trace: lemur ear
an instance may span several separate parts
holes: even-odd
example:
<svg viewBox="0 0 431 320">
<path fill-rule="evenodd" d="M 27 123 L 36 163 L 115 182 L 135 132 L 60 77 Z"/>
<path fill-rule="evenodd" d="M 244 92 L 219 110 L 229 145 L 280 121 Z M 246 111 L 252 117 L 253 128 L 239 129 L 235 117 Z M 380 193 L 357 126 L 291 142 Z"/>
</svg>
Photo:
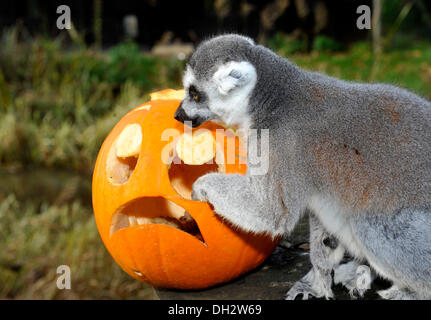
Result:
<svg viewBox="0 0 431 320">
<path fill-rule="evenodd" d="M 256 78 L 256 73 L 255 69 L 251 63 L 245 61 L 239 62 L 231 61 L 221 66 L 214 74 L 213 78 L 216 84 L 218 89 L 221 94 L 226 95 L 233 89 L 237 87 L 241 87 L 249 83 Z"/>
</svg>

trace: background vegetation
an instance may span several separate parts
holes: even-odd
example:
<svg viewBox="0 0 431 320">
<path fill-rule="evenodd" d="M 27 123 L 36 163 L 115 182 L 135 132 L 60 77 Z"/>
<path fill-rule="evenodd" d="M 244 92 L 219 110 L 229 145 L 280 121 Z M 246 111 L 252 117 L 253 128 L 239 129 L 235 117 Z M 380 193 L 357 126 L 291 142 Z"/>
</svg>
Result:
<svg viewBox="0 0 431 320">
<path fill-rule="evenodd" d="M 77 298 L 152 298 L 154 293 L 151 288 L 134 280 L 121 271 L 104 248 L 96 229 L 91 206 L 91 175 L 97 154 L 103 140 L 114 125 L 127 111 L 149 99 L 148 93 L 167 88 L 181 88 L 181 79 L 185 62 L 174 55 L 161 57 L 142 50 L 144 45 L 128 40 L 103 49 L 78 40 L 64 33 L 55 36 L 44 34 L 31 34 L 19 23 L 1 30 L 0 57 L 0 176 L 4 182 L 0 189 L 0 298 L 52 299 Z M 409 1 L 385 1 L 382 19 L 384 27 L 383 41 L 384 49 L 380 55 L 374 54 L 369 35 L 359 41 L 347 42 L 323 33 L 314 36 L 311 40 L 277 28 L 263 37 L 266 45 L 305 69 L 316 70 L 347 80 L 391 83 L 410 89 L 431 100 L 431 40 L 427 23 L 415 23 L 423 18 L 418 9 L 407 8 Z M 72 290 L 61 291 L 56 288 L 56 267 L 64 263 L 72 268 Z M 407 15 L 400 17 L 401 12 L 408 10 Z"/>
</svg>

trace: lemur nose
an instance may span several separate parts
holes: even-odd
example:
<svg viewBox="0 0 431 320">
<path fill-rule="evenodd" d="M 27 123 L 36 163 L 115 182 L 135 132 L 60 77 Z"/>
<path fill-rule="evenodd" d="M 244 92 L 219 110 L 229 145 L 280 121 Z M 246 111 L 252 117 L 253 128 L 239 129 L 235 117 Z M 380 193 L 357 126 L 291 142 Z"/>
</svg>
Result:
<svg viewBox="0 0 431 320">
<path fill-rule="evenodd" d="M 181 102 L 175 113 L 174 117 L 177 121 L 184 122 L 186 118 L 187 120 L 187 115 L 182 107 L 182 102 Z"/>
<path fill-rule="evenodd" d="M 198 116 L 194 118 L 188 116 L 185 112 L 181 102 L 175 113 L 174 118 L 178 121 L 184 123 L 189 126 L 194 128 L 199 126 L 204 122 L 207 120 Z"/>
</svg>

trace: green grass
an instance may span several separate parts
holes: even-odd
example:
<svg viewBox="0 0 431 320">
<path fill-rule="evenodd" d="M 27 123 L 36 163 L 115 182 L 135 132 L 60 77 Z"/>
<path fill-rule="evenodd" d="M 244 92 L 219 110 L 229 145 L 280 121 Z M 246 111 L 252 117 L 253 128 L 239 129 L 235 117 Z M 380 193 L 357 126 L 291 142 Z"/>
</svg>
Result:
<svg viewBox="0 0 431 320">
<path fill-rule="evenodd" d="M 91 210 L 83 206 L 76 201 L 68 205 L 55 206 L 44 203 L 40 206 L 30 203 L 17 201 L 12 194 L 1 200 L 0 207 L 0 241 L 2 245 L 0 252 L 0 298 L 13 299 L 122 299 L 126 298 L 145 299 L 155 298 L 153 290 L 149 285 L 141 283 L 130 277 L 117 266 L 104 247 L 98 234 Z M 59 265 L 68 265 L 71 270 L 71 290 L 59 290 L 56 285 L 58 275 L 56 271 Z"/>
<path fill-rule="evenodd" d="M 369 44 L 364 42 L 356 44 L 347 51 L 330 53 L 313 51 L 310 55 L 296 54 L 288 57 L 294 62 L 301 67 L 309 70 L 313 70 L 321 72 L 343 79 L 362 82 L 383 82 L 392 84 L 409 89 L 431 100 L 431 43 L 422 42 L 416 43 L 411 48 L 400 48 L 385 52 L 382 55 L 376 62 Z"/>
</svg>

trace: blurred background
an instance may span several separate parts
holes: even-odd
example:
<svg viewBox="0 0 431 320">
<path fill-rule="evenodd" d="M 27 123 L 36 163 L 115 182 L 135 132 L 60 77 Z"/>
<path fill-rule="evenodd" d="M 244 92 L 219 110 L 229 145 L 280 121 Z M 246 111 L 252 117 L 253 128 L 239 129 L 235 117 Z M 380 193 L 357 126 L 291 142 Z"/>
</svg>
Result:
<svg viewBox="0 0 431 320">
<path fill-rule="evenodd" d="M 89 1 L 20 0 L 0 2 L 0 180 L 0 299 L 56 299 L 127 298 L 148 299 L 154 297 L 152 288 L 131 278 L 120 269 L 106 251 L 99 237 L 92 214 L 91 197 L 91 174 L 101 143 L 117 121 L 130 109 L 149 100 L 148 93 L 167 88 L 181 88 L 181 80 L 187 57 L 201 40 L 218 33 L 235 32 L 246 34 L 306 69 L 315 70 L 348 80 L 391 83 L 410 89 L 426 98 L 431 99 L 431 2 L 426 0 L 363 0 L 359 1 L 301 0 L 217 0 L 169 1 L 155 0 Z M 72 271 L 72 290 L 58 290 L 56 286 L 58 265 L 69 265 Z M 359 5 L 368 5 L 372 10 L 372 29 L 358 29 L 357 20 L 360 15 L 356 12 Z M 69 6 L 71 14 L 71 29 L 57 29 L 57 8 L 60 4 Z"/>
</svg>

